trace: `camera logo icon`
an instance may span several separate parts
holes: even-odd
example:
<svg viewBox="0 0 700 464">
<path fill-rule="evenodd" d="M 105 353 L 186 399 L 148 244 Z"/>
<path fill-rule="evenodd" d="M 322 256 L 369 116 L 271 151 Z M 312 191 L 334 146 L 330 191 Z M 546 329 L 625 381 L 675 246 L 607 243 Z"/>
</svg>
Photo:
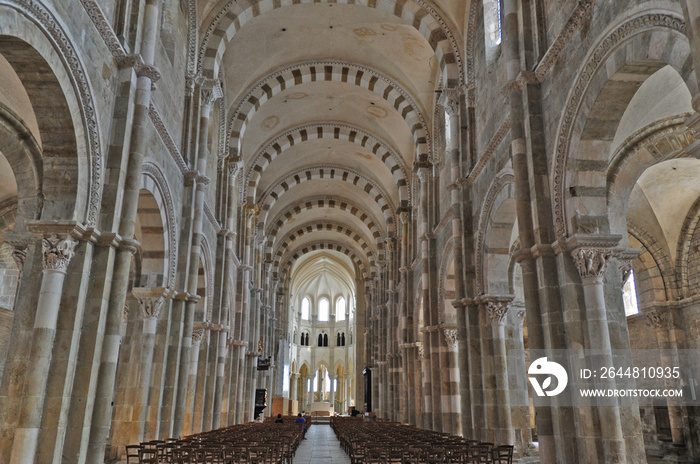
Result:
<svg viewBox="0 0 700 464">
<path fill-rule="evenodd" d="M 556 362 L 548 361 L 546 357 L 542 357 L 533 361 L 528 371 L 528 378 L 538 396 L 555 396 L 559 394 L 564 390 L 568 383 L 568 375 L 563 366 Z M 546 375 L 548 376 L 541 385 L 535 375 Z M 548 390 L 551 386 L 553 377 L 557 380 L 556 386 L 553 390 Z"/>
</svg>

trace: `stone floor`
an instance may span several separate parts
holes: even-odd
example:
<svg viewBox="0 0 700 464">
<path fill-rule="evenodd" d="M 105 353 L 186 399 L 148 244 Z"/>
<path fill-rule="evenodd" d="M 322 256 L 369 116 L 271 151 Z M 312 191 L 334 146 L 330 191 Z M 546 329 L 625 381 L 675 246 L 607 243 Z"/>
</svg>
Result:
<svg viewBox="0 0 700 464">
<path fill-rule="evenodd" d="M 297 450 L 294 459 L 294 464 L 349 464 L 350 460 L 340 447 L 340 443 L 331 429 L 330 425 L 322 424 L 314 424 L 310 428 L 306 436 Z"/>
</svg>

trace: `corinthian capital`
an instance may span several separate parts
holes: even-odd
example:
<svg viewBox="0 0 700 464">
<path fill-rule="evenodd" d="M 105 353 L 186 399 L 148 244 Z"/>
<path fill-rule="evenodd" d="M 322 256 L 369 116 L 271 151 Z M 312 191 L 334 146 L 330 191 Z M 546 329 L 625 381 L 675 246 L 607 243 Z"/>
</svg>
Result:
<svg viewBox="0 0 700 464">
<path fill-rule="evenodd" d="M 44 270 L 51 270 L 65 272 L 68 266 L 70 260 L 73 256 L 75 247 L 78 242 L 72 237 L 61 239 L 56 234 L 42 240 L 43 256 L 43 266 Z"/>
</svg>

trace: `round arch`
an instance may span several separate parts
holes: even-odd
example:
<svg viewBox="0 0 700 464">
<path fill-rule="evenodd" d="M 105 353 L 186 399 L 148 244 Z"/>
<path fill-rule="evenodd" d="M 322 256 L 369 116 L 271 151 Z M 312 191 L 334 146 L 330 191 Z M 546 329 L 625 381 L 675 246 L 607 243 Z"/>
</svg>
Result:
<svg viewBox="0 0 700 464">
<path fill-rule="evenodd" d="M 374 153 L 386 166 L 392 174 L 395 182 L 399 188 L 399 199 L 401 204 L 407 206 L 411 204 L 410 192 L 405 164 L 400 156 L 386 143 L 375 136 L 359 128 L 340 123 L 313 123 L 294 128 L 276 137 L 269 143 L 252 159 L 245 184 L 245 193 L 248 203 L 254 203 L 259 182 L 265 170 L 277 157 L 282 155 L 286 149 L 310 140 L 320 139 L 341 140 L 356 144 Z"/>
</svg>

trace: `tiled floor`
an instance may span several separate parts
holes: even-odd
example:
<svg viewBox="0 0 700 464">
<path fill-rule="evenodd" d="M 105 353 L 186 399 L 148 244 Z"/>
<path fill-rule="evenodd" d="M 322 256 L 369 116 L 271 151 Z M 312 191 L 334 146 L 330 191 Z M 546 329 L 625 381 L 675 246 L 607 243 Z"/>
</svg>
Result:
<svg viewBox="0 0 700 464">
<path fill-rule="evenodd" d="M 349 464 L 350 460 L 340 447 L 340 444 L 329 424 L 314 424 L 310 428 L 306 436 L 297 450 L 293 460 L 294 464 Z"/>
</svg>

